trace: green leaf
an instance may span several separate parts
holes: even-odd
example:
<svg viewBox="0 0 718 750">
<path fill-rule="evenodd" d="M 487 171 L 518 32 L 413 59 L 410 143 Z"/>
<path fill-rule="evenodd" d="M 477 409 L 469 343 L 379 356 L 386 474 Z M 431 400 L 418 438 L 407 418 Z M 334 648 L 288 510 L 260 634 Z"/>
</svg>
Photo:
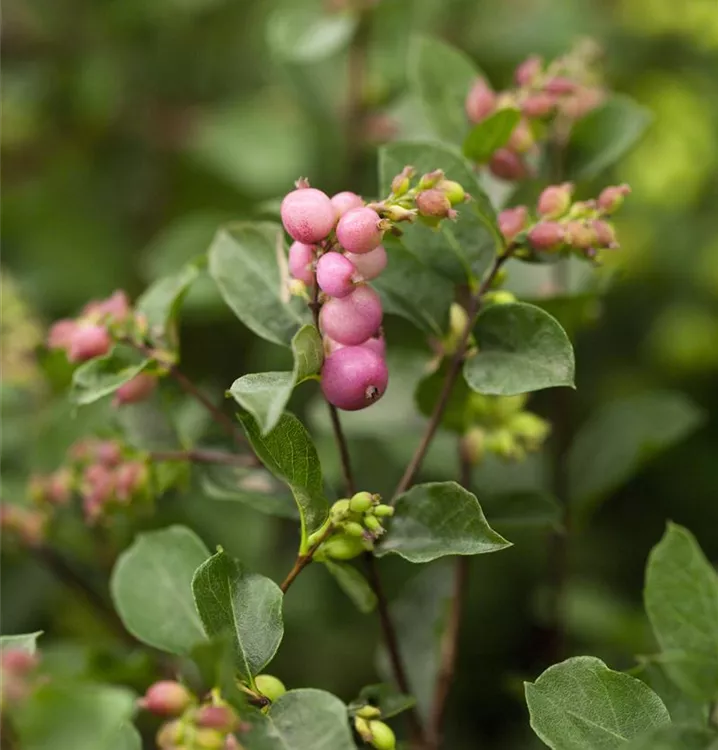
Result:
<svg viewBox="0 0 718 750">
<path fill-rule="evenodd" d="M 557 321 L 538 307 L 523 303 L 488 306 L 479 316 L 475 329 L 478 353 L 467 361 L 464 367 L 464 375 L 469 386 L 481 394 L 508 396 L 559 386 L 574 386 L 574 352 L 568 337 Z"/>
<path fill-rule="evenodd" d="M 626 750 L 718 750 L 718 733 L 707 728 L 696 726 L 682 726 L 675 725 L 658 728 L 636 739 L 624 746 Z"/>
<path fill-rule="evenodd" d="M 476 419 L 469 406 L 472 393 L 464 379 L 458 379 L 451 392 L 441 420 L 441 426 L 446 429 L 463 435 Z M 445 359 L 438 369 L 422 378 L 417 385 L 414 396 L 417 407 L 420 413 L 428 417 L 432 414 L 436 404 L 440 397 L 443 389 L 449 367 L 449 363 Z"/>
<path fill-rule="evenodd" d="M 242 737 L 242 743 L 246 750 L 318 750 L 323 747 L 329 750 L 355 750 L 355 746 L 348 723 L 346 706 L 340 699 L 325 691 L 313 689 L 289 690 L 270 706 L 268 713 L 254 725 L 250 731 Z"/>
<path fill-rule="evenodd" d="M 352 601 L 361 613 L 368 614 L 375 609 L 377 602 L 377 597 L 368 582 L 358 569 L 348 563 L 326 560 L 324 565 L 334 578 L 340 587 Z"/>
<path fill-rule="evenodd" d="M 684 528 L 670 522 L 663 538 L 653 549 L 648 558 L 644 596 L 646 611 L 661 649 L 660 661 L 667 674 L 682 690 L 698 700 L 712 701 L 718 698 L 718 574 L 706 558 L 692 534 Z"/>
<path fill-rule="evenodd" d="M 664 667 L 653 658 L 642 658 L 639 667 L 632 673 L 650 686 L 659 696 L 667 708 L 674 724 L 695 724 L 705 725 L 708 719 L 709 709 L 707 702 L 699 701 L 689 696 L 684 692 L 669 678 Z"/>
<path fill-rule="evenodd" d="M 435 482 L 415 486 L 398 498 L 388 532 L 378 547 L 375 554 L 380 557 L 393 552 L 414 563 L 424 563 L 448 555 L 472 555 L 494 552 L 512 545 L 489 526 L 476 497 L 455 482 Z"/>
<path fill-rule="evenodd" d="M 473 127 L 466 137 L 463 143 L 463 153 L 467 158 L 476 163 L 482 164 L 488 162 L 496 151 L 506 144 L 520 119 L 520 111 L 509 108 L 499 110 Z"/>
<path fill-rule="evenodd" d="M 202 258 L 197 261 L 187 264 L 178 272 L 169 276 L 158 279 L 141 295 L 136 304 L 136 309 L 146 317 L 152 339 L 167 339 L 168 344 L 174 349 L 178 346 L 178 337 L 176 323 L 176 319 L 183 300 L 190 287 L 200 274 L 200 264 L 204 263 L 206 259 Z"/>
<path fill-rule="evenodd" d="M 441 168 L 450 180 L 458 181 L 473 198 L 457 207 L 458 216 L 455 221 L 444 220 L 437 231 L 418 223 L 402 226 L 402 246 L 426 267 L 458 284 L 480 277 L 492 262 L 497 252 L 503 248 L 504 242 L 496 223 L 496 215 L 471 166 L 455 149 L 440 144 L 423 142 L 397 142 L 381 147 L 379 151 L 379 180 L 381 193 L 390 193 L 392 179 L 407 165 L 413 165 L 419 175 Z"/>
<path fill-rule="evenodd" d="M 64 681 L 53 681 L 39 686 L 30 697 L 13 715 L 23 750 L 57 750 L 61 749 L 84 750 L 118 750 L 118 733 L 123 725 L 130 721 L 135 709 L 135 697 L 129 690 L 105 685 L 75 684 Z"/>
<path fill-rule="evenodd" d="M 668 711 L 658 696 L 640 680 L 610 669 L 599 659 L 585 656 L 571 658 L 545 670 L 534 683 L 524 683 L 532 728 L 544 743 L 555 750 L 605 750 L 624 747 L 628 741 L 650 730 L 670 723 Z"/>
<path fill-rule="evenodd" d="M 606 103 L 578 121 L 572 129 L 567 158 L 569 176 L 573 179 L 589 180 L 594 178 L 617 162 L 636 146 L 653 120 L 651 112 L 626 96 L 614 95 Z"/>
<path fill-rule="evenodd" d="M 0 636 L 0 650 L 5 649 L 17 649 L 34 654 L 37 648 L 37 639 L 45 632 L 41 630 L 35 632 L 26 634 L 8 635 Z"/>
<path fill-rule="evenodd" d="M 128 346 L 117 345 L 110 353 L 103 357 L 92 359 L 79 366 L 73 374 L 70 396 L 71 402 L 78 406 L 91 404 L 104 397 L 113 393 L 121 386 L 143 371 L 151 364 L 151 360 L 145 358 L 138 352 Z"/>
<path fill-rule="evenodd" d="M 277 585 L 270 579 L 258 574 L 245 571 L 243 565 L 220 550 L 197 569 L 192 580 L 192 587 L 195 603 L 206 632 L 211 637 L 231 633 L 235 665 L 242 678 L 253 684 L 253 679 L 273 658 L 281 642 L 284 631 L 282 609 L 283 594 Z"/>
<path fill-rule="evenodd" d="M 487 496 L 483 499 L 482 506 L 493 527 L 510 528 L 537 528 L 556 527 L 560 525 L 562 515 L 560 506 L 553 496 L 539 491 L 518 491 L 511 493 Z"/>
<path fill-rule="evenodd" d="M 191 584 L 195 569 L 210 556 L 205 546 L 191 530 L 181 526 L 172 526 L 165 529 L 139 534 L 133 544 L 119 556 L 112 573 L 110 584 L 113 602 L 126 628 L 141 641 L 162 650 L 181 655 L 187 654 L 196 643 L 206 637 L 193 600 Z"/>
<path fill-rule="evenodd" d="M 279 265 L 286 265 L 286 254 L 282 229 L 279 225 L 266 222 L 251 223 L 233 223 L 219 229 L 208 252 L 210 274 L 215 281 L 224 300 L 242 322 L 258 336 L 276 344 L 288 346 L 298 327 L 307 322 L 308 314 L 306 307 L 299 299 L 289 297 Z"/>
<path fill-rule="evenodd" d="M 238 417 L 257 456 L 270 471 L 289 486 L 299 509 L 302 531 L 300 549 L 304 550 L 307 536 L 317 530 L 326 520 L 329 507 L 324 492 L 321 468 L 316 449 L 309 434 L 303 425 L 294 415 L 285 412 L 274 429 L 263 436 L 259 426 L 252 416 L 246 413 L 240 413 Z"/>
<path fill-rule="evenodd" d="M 114 750 L 142 750 L 143 746 L 141 736 L 135 726 L 129 722 L 122 724 L 114 736 L 110 747 Z"/>
<path fill-rule="evenodd" d="M 585 510 L 610 493 L 631 477 L 647 462 L 662 451 L 683 439 L 697 428 L 703 419 L 698 408 L 683 395 L 666 391 L 654 391 L 622 398 L 606 405 L 598 411 L 581 427 L 572 444 L 568 456 L 568 475 L 569 497 L 574 504 Z"/>
<path fill-rule="evenodd" d="M 439 138 L 458 146 L 463 142 L 470 125 L 465 112 L 465 101 L 472 84 L 481 74 L 471 59 L 458 49 L 436 38 L 421 35 L 417 35 L 413 42 L 408 65 L 409 82 L 411 91 L 420 100 L 425 117 Z"/>
<path fill-rule="evenodd" d="M 236 401 L 254 417 L 264 435 L 276 426 L 295 387 L 318 373 L 323 363 L 324 353 L 321 336 L 313 325 L 305 325 L 292 337 L 291 346 L 294 357 L 294 367 L 292 372 L 270 372 L 245 375 L 234 381 L 229 392 Z"/>
<path fill-rule="evenodd" d="M 248 697 L 246 693 L 239 689 L 234 664 L 234 653 L 233 634 L 229 632 L 224 632 L 220 635 L 194 645 L 190 655 L 198 673 L 195 678 L 199 677 L 199 683 L 195 691 L 208 693 L 215 688 L 219 688 L 224 699 L 241 713 L 248 707 Z"/>
<path fill-rule="evenodd" d="M 367 704 L 377 707 L 381 710 L 381 719 L 385 720 L 401 713 L 416 705 L 416 698 L 399 692 L 391 685 L 383 683 L 366 686 L 362 688 L 357 699 L 348 707 L 350 711 L 357 710 Z"/>
<path fill-rule="evenodd" d="M 429 268 L 406 248 L 400 239 L 386 235 L 383 242 L 388 256 L 388 263 L 384 271 L 372 284 L 381 297 L 385 313 L 398 315 L 409 321 L 422 331 L 431 335 L 441 336 L 448 325 L 449 308 L 453 300 L 454 290 L 452 283 Z"/>
</svg>

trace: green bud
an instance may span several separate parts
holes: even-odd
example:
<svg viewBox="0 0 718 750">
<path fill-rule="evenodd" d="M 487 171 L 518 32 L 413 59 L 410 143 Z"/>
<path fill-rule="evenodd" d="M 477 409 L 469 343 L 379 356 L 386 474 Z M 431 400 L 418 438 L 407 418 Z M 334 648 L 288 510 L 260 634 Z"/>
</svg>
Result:
<svg viewBox="0 0 718 750">
<path fill-rule="evenodd" d="M 355 729 L 360 736 L 364 742 L 372 742 L 372 735 L 371 731 L 369 727 L 369 722 L 365 719 L 359 716 L 355 716 L 354 723 Z"/>
<path fill-rule="evenodd" d="M 255 684 L 258 691 L 272 702 L 275 701 L 286 692 L 286 687 L 278 678 L 269 674 L 261 674 L 256 676 L 255 680 Z"/>
<path fill-rule="evenodd" d="M 158 731 L 155 738 L 157 746 L 162 749 L 175 747 L 184 740 L 184 726 L 180 720 L 176 719 L 162 725 Z"/>
<path fill-rule="evenodd" d="M 483 459 L 485 452 L 485 433 L 483 429 L 479 427 L 472 427 L 462 438 L 462 451 L 471 465 L 478 465 Z"/>
<path fill-rule="evenodd" d="M 505 459 L 510 459 L 516 456 L 518 446 L 510 430 L 504 428 L 500 428 L 487 434 L 485 443 L 486 449 Z"/>
<path fill-rule="evenodd" d="M 364 719 L 375 719 L 379 717 L 381 713 L 380 709 L 374 706 L 368 704 L 360 708 L 356 713 L 356 715 Z"/>
<path fill-rule="evenodd" d="M 396 746 L 396 740 L 395 735 L 391 728 L 386 724 L 380 721 L 369 721 L 369 727 L 372 737 L 371 744 L 378 750 L 395 750 Z"/>
<path fill-rule="evenodd" d="M 394 515 L 395 510 L 393 506 L 383 504 L 379 504 L 374 508 L 373 512 L 375 516 L 380 517 L 389 517 Z"/>
<path fill-rule="evenodd" d="M 515 435 L 526 440 L 532 449 L 537 449 L 546 438 L 550 430 L 550 424 L 539 416 L 530 412 L 522 412 L 512 417 L 507 426 Z"/>
<path fill-rule="evenodd" d="M 195 731 L 194 738 L 194 744 L 191 746 L 197 750 L 220 750 L 224 747 L 225 733 L 215 729 L 203 728 L 199 728 Z"/>
<path fill-rule="evenodd" d="M 381 214 L 393 222 L 412 221 L 416 218 L 416 211 L 412 209 L 408 209 L 397 205 L 390 205 L 382 207 Z"/>
<path fill-rule="evenodd" d="M 497 419 L 504 420 L 521 411 L 525 405 L 528 399 L 528 394 L 519 394 L 512 396 L 506 396 L 496 397 L 492 399 L 491 408 L 491 412 Z"/>
<path fill-rule="evenodd" d="M 350 501 L 350 507 L 352 511 L 359 513 L 364 513 L 374 506 L 374 498 L 369 492 L 363 491 L 355 494 Z"/>
<path fill-rule="evenodd" d="M 419 184 L 419 190 L 426 190 L 432 188 L 444 179 L 444 172 L 439 169 L 423 175 L 420 179 Z"/>
<path fill-rule="evenodd" d="M 517 298 L 514 294 L 506 290 L 494 290 L 486 293 L 484 297 L 485 302 L 489 304 L 510 304 L 516 302 Z"/>
<path fill-rule="evenodd" d="M 437 184 L 436 187 L 443 192 L 449 200 L 452 206 L 462 203 L 466 198 L 466 194 L 463 187 L 457 182 L 444 179 Z"/>
<path fill-rule="evenodd" d="M 367 515 L 364 520 L 366 528 L 378 534 L 384 533 L 384 529 L 379 520 L 375 516 L 371 515 Z"/>
<path fill-rule="evenodd" d="M 356 557 L 366 550 L 362 539 L 344 534 L 339 534 L 330 538 L 323 544 L 321 549 L 327 557 L 338 560 L 349 560 Z"/>
<path fill-rule="evenodd" d="M 350 503 L 349 499 L 340 499 L 333 504 L 330 511 L 330 517 L 335 523 L 343 520 L 350 511 Z"/>
<path fill-rule="evenodd" d="M 351 521 L 343 524 L 343 529 L 345 533 L 353 537 L 362 537 L 364 533 L 364 529 L 360 523 Z"/>
<path fill-rule="evenodd" d="M 397 197 L 404 195 L 409 190 L 411 177 L 414 175 L 415 171 L 413 167 L 409 166 L 405 166 L 401 173 L 395 176 L 392 181 L 391 186 L 392 193 Z"/>
</svg>

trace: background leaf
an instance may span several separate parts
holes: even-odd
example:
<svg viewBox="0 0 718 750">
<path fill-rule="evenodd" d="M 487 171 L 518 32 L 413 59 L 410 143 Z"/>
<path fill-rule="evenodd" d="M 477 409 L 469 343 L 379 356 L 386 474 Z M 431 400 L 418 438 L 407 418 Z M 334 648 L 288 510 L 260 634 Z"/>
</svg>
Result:
<svg viewBox="0 0 718 750">
<path fill-rule="evenodd" d="M 708 728 L 695 726 L 668 726 L 661 727 L 642 736 L 625 745 L 626 750 L 718 750 L 718 734 Z"/>
<path fill-rule="evenodd" d="M 467 158 L 476 163 L 482 164 L 489 161 L 495 152 L 506 144 L 520 119 L 520 113 L 517 109 L 506 108 L 497 111 L 472 128 L 463 142 L 463 153 Z"/>
<path fill-rule="evenodd" d="M 602 497 L 609 494 L 639 470 L 647 461 L 694 431 L 702 421 L 702 415 L 698 408 L 683 395 L 667 391 L 657 391 L 628 396 L 605 405 L 582 426 L 571 445 L 568 456 L 568 482 L 571 501 L 584 510 Z"/>
<path fill-rule="evenodd" d="M 507 529 L 533 527 L 555 527 L 560 525 L 561 515 L 561 508 L 554 497 L 544 492 L 536 491 L 516 491 L 510 493 L 490 495 L 482 498 L 482 508 L 490 521 L 492 526 Z"/>
<path fill-rule="evenodd" d="M 87 405 L 115 392 L 122 385 L 150 366 L 151 360 L 145 358 L 138 352 L 127 346 L 117 344 L 108 355 L 90 360 L 80 365 L 73 373 L 72 384 L 70 395 L 71 402 L 77 405 Z"/>
<path fill-rule="evenodd" d="M 660 661 L 666 672 L 682 690 L 697 699 L 711 701 L 718 698 L 718 574 L 706 558 L 692 534 L 681 526 L 669 524 L 663 538 L 649 555 L 644 596 L 647 613 L 661 650 Z"/>
<path fill-rule="evenodd" d="M 472 393 L 464 379 L 460 378 L 456 382 L 449 397 L 441 422 L 442 427 L 462 435 L 470 427 L 475 417 L 471 410 L 468 403 Z M 449 367 L 449 364 L 445 358 L 437 370 L 423 377 L 418 383 L 414 396 L 416 405 L 421 414 L 428 417 L 432 414 L 434 408 L 441 394 Z"/>
<path fill-rule="evenodd" d="M 668 712 L 659 697 L 644 683 L 628 675 L 611 670 L 600 659 L 582 656 L 572 658 L 548 668 L 534 683 L 524 683 L 532 727 L 541 740 L 554 750 L 607 750 L 625 747 L 628 741 L 650 730 L 670 723 Z"/>
<path fill-rule="evenodd" d="M 356 701 L 349 706 L 350 712 L 353 707 L 360 708 L 368 703 L 379 708 L 381 712 L 381 719 L 385 720 L 405 711 L 416 705 L 416 698 L 400 693 L 391 685 L 383 683 L 366 686 L 362 688 Z"/>
<path fill-rule="evenodd" d="M 464 366 L 464 376 L 471 389 L 483 394 L 509 396 L 552 387 L 574 385 L 574 354 L 570 341 L 558 322 L 547 313 L 536 306 L 523 303 L 489 306 L 479 315 L 475 329 L 475 334 L 478 346 L 478 354 L 470 358 Z"/>
<path fill-rule="evenodd" d="M 395 553 L 414 563 L 424 563 L 448 555 L 470 555 L 494 552 L 512 545 L 489 527 L 476 497 L 455 482 L 435 482 L 415 486 L 398 498 L 388 531 L 374 554 L 380 557 L 390 553 Z"/>
<path fill-rule="evenodd" d="M 6 635 L 0 636 L 0 650 L 5 649 L 19 649 L 34 654 L 37 648 L 37 640 L 43 633 L 43 631 L 37 631 L 33 633 L 12 635 Z"/>
<path fill-rule="evenodd" d="M 361 613 L 368 614 L 375 609 L 377 602 L 377 597 L 366 579 L 358 569 L 351 564 L 327 559 L 323 563 L 343 591 L 352 601 Z"/>
<path fill-rule="evenodd" d="M 275 427 L 281 416 L 294 388 L 320 371 L 325 356 L 321 337 L 314 325 L 303 325 L 292 339 L 291 346 L 294 357 L 293 372 L 270 372 L 244 375 L 233 382 L 229 392 L 236 401 L 254 417 L 264 435 Z"/>
<path fill-rule="evenodd" d="M 113 601 L 122 621 L 129 631 L 144 643 L 174 654 L 188 654 L 194 645 L 206 637 L 193 601 L 191 584 L 195 569 L 210 556 L 202 541 L 190 530 L 181 526 L 172 526 L 165 529 L 139 534 L 132 545 L 120 555 L 113 570 L 110 584 Z"/>
<path fill-rule="evenodd" d="M 279 269 L 278 257 L 286 258 L 282 228 L 278 225 L 267 222 L 229 224 L 219 229 L 208 251 L 210 274 L 215 281 L 222 297 L 238 318 L 255 334 L 268 341 L 282 345 L 288 345 L 299 326 L 308 321 L 306 306 L 297 298 L 288 297 Z"/>
<path fill-rule="evenodd" d="M 645 682 L 656 692 L 667 707 L 673 723 L 680 724 L 706 725 L 708 718 L 709 708 L 708 704 L 691 697 L 681 690 L 677 684 L 669 678 L 663 665 L 658 662 L 659 657 L 640 659 L 641 663 L 633 673 Z"/>
<path fill-rule="evenodd" d="M 235 664 L 242 678 L 253 685 L 253 679 L 273 658 L 282 640 L 284 629 L 282 618 L 282 592 L 272 580 L 258 574 L 246 572 L 239 562 L 220 550 L 198 568 L 192 580 L 192 587 L 195 603 L 206 632 L 211 637 L 231 633 Z"/>
<path fill-rule="evenodd" d="M 258 424 L 251 415 L 241 412 L 238 416 L 255 452 L 264 465 L 276 476 L 287 483 L 298 505 L 302 527 L 302 547 L 307 536 L 317 530 L 324 522 L 328 514 L 328 502 L 324 493 L 322 474 L 317 452 L 309 434 L 301 422 L 292 414 L 284 413 L 275 428 L 263 436 Z"/>
</svg>

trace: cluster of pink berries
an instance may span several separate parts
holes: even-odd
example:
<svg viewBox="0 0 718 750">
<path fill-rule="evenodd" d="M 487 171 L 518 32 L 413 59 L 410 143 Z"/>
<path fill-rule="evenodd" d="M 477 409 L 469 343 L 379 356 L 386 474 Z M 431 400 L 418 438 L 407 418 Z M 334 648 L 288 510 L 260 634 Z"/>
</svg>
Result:
<svg viewBox="0 0 718 750">
<path fill-rule="evenodd" d="M 547 137 L 546 123 L 551 122 L 552 128 L 551 137 L 560 140 L 565 139 L 572 123 L 588 114 L 605 100 L 605 91 L 593 82 L 591 66 L 596 49 L 583 46 L 547 65 L 538 57 L 532 56 L 519 65 L 515 72 L 515 88 L 496 93 L 485 79 L 479 78 L 473 84 L 465 100 L 466 114 L 471 123 L 478 124 L 500 109 L 518 109 L 522 116 L 505 146 L 495 151 L 488 165 L 492 173 L 499 178 L 512 181 L 524 179 L 530 174 L 529 161 L 538 150 L 537 139 Z"/>
<path fill-rule="evenodd" d="M 47 339 L 47 348 L 65 351 L 70 362 L 79 363 L 107 355 L 111 350 L 115 342 L 124 338 L 136 339 L 145 335 L 147 326 L 143 316 L 134 312 L 125 293 L 119 290 L 106 299 L 89 301 L 77 318 L 57 320 L 51 327 Z M 143 401 L 151 395 L 157 385 L 157 376 L 141 373 L 121 386 L 115 393 L 113 402 L 115 406 Z"/>
<path fill-rule="evenodd" d="M 0 529 L 22 545 L 30 547 L 39 546 L 45 538 L 48 517 L 46 513 L 41 510 L 4 502 L 0 507 Z"/>
<path fill-rule="evenodd" d="M 517 245 L 516 256 L 533 251 L 547 252 L 572 251 L 580 257 L 595 260 L 601 250 L 619 248 L 614 227 L 608 217 L 619 209 L 630 190 L 628 185 L 611 186 L 604 189 L 596 200 L 572 202 L 573 186 L 569 183 L 544 188 L 538 200 L 534 219 L 525 205 L 506 209 L 499 214 L 499 226 L 507 242 Z"/>
<path fill-rule="evenodd" d="M 15 648 L 7 648 L 0 651 L 0 712 L 4 713 L 8 708 L 12 708 L 23 702 L 27 698 L 37 681 L 35 672 L 39 663 L 38 656 L 23 649 Z"/>
</svg>

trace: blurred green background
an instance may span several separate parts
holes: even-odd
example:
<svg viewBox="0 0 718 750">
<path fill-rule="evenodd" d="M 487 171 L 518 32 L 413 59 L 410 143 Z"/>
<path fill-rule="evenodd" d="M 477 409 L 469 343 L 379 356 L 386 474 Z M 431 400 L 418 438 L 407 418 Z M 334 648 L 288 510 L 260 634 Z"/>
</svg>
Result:
<svg viewBox="0 0 718 750">
<path fill-rule="evenodd" d="M 8 0 L 4 7 L 2 84 L 3 354 L 3 498 L 21 503 L 28 473 L 55 468 L 70 442 L 91 430 L 111 435 L 117 422 L 105 403 L 73 414 L 64 397 L 70 370 L 37 347 L 48 322 L 78 310 L 86 300 L 124 287 L 134 297 L 150 282 L 206 250 L 217 226 L 225 219 L 275 216 L 277 200 L 301 174 L 329 193 L 345 188 L 371 196 L 376 190 L 376 145 L 389 138 L 423 133 L 420 114 L 407 95 L 405 58 L 410 35 L 420 29 L 440 36 L 468 52 L 498 88 L 509 85 L 513 67 L 530 53 L 558 56 L 579 36 L 592 36 L 604 47 L 607 83 L 653 110 L 656 120 L 638 149 L 593 187 L 626 180 L 634 190 L 619 221 L 622 273 L 576 341 L 578 391 L 569 398 L 574 427 L 606 400 L 648 388 L 664 387 L 685 392 L 708 416 L 701 429 L 647 467 L 605 503 L 574 544 L 569 624 L 571 652 L 596 654 L 621 669 L 654 648 L 641 605 L 644 560 L 669 517 L 693 530 L 708 556 L 718 560 L 718 11 L 715 0 L 502 0 L 377 0 L 359 28 L 343 10 L 350 0 L 320 4 L 297 0 L 126 0 L 119 2 Z M 448 748 L 526 748 L 539 743 L 530 733 L 519 684 L 546 666 L 541 633 L 541 582 L 545 572 L 546 532 L 535 530 L 512 534 L 513 550 L 473 560 L 471 598 L 464 624 L 458 676 L 449 715 Z M 152 676 L 152 659 L 114 639 L 79 596 L 61 585 L 42 565 L 6 545 L 2 560 L 2 632 L 46 631 L 43 646 L 58 668 L 144 688 Z M 362 685 L 375 681 L 376 617 L 360 615 L 318 565 L 304 573 L 285 603 L 286 637 L 272 670 L 289 685 L 323 687 L 350 701 Z M 387 327 L 394 381 L 384 407 L 346 420 L 362 484 L 389 493 L 415 443 L 417 422 L 398 419 L 427 358 L 423 340 L 407 324 L 392 318 Z M 220 543 L 255 569 L 279 578 L 292 562 L 296 540 L 295 527 L 228 501 L 209 499 L 195 485 L 190 492 L 162 499 L 155 516 L 139 521 L 137 529 L 181 522 L 195 527 L 211 548 Z M 219 397 L 236 376 L 285 364 L 288 353 L 252 338 L 231 314 L 207 279 L 193 288 L 183 311 L 183 367 Z M 540 484 L 544 462 L 541 457 L 517 468 L 490 465 L 475 472 L 476 493 Z M 330 481 L 339 483 L 336 459 L 312 385 L 301 388 L 291 406 L 312 424 Z M 98 534 L 76 531 L 64 547 L 100 592 L 106 592 L 106 568 L 92 557 Z M 453 439 L 443 434 L 426 465 L 425 478 L 455 478 Z M 203 416 L 173 393 L 173 419 L 188 440 L 204 433 Z M 392 597 L 419 571 L 404 562 L 382 561 Z M 430 669 L 429 649 L 420 634 L 412 638 L 414 670 Z M 446 584 L 439 564 L 422 573 L 434 594 Z M 430 604 L 405 618 L 430 628 Z M 359 63 L 364 71 L 360 92 L 353 91 L 348 72 Z M 550 419 L 552 398 L 540 394 L 531 404 Z M 356 33 L 363 39 L 364 55 L 348 52 Z"/>
</svg>

